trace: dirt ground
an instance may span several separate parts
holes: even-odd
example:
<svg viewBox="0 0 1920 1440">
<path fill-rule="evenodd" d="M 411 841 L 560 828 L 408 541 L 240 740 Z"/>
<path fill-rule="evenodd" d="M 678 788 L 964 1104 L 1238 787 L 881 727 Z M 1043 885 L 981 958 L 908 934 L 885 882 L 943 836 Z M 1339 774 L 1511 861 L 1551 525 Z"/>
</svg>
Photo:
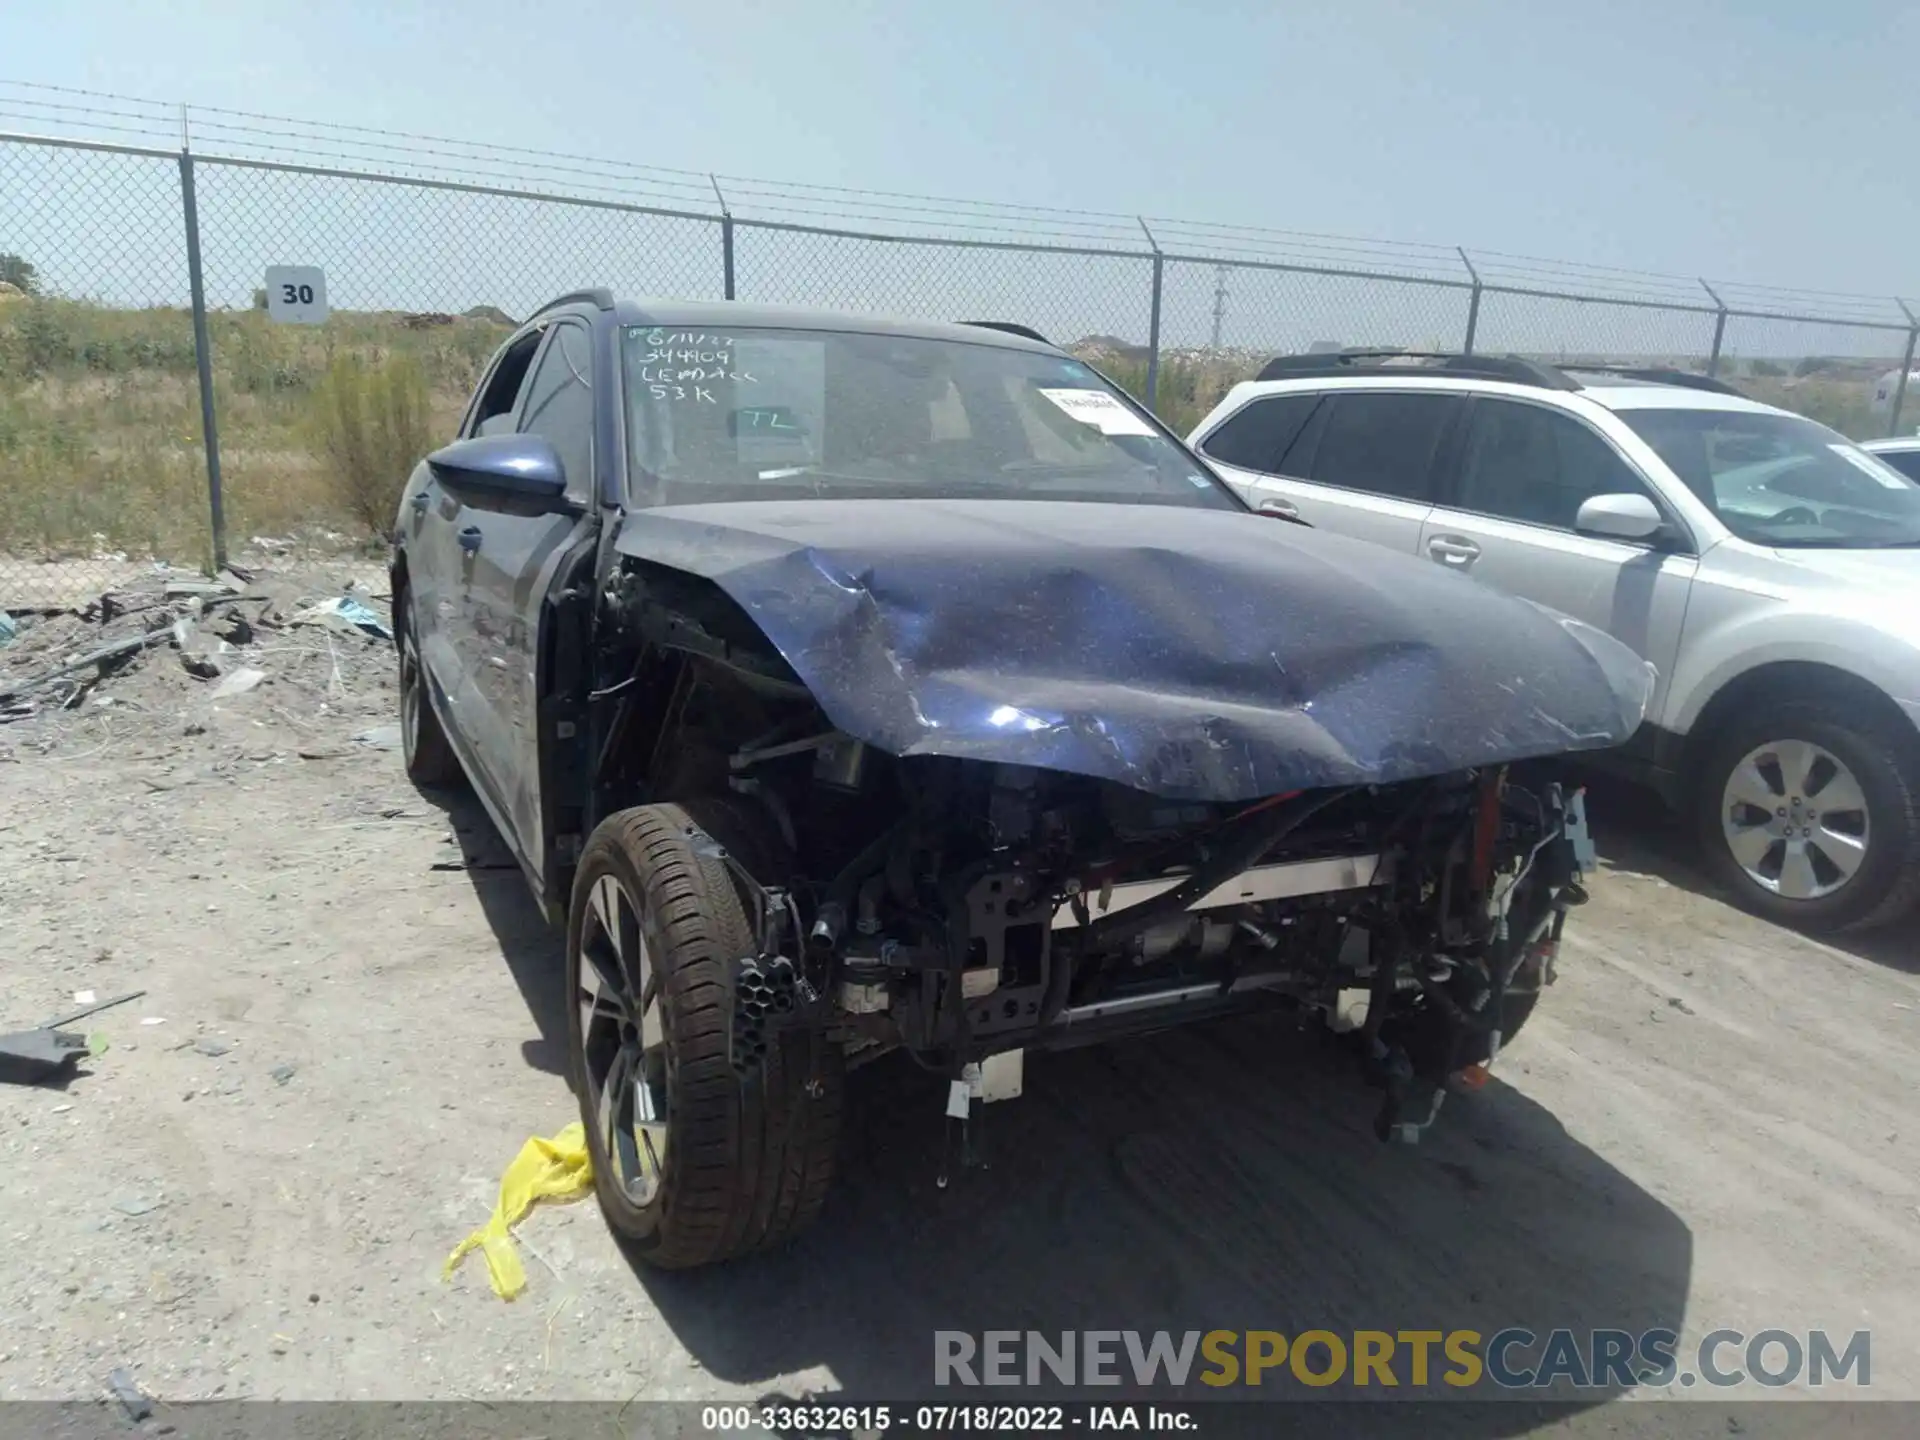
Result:
<svg viewBox="0 0 1920 1440">
<path fill-rule="evenodd" d="M 1268 1017 L 1032 1060 L 1023 1099 L 988 1110 L 981 1128 L 991 1163 L 936 1189 L 941 1095 L 910 1067 L 883 1062 L 855 1076 L 848 1155 L 821 1224 L 785 1251 L 703 1274 L 659 1275 L 628 1261 L 590 1202 L 541 1208 L 520 1228 L 531 1286 L 513 1305 L 492 1296 L 477 1256 L 444 1281 L 447 1252 L 489 1213 L 501 1170 L 523 1142 L 577 1118 L 565 1079 L 559 945 L 472 802 L 426 799 L 406 782 L 394 748 L 391 651 L 378 640 L 291 622 L 302 606 L 355 582 L 379 609 L 379 574 L 338 567 L 260 579 L 249 639 L 215 661 L 265 671 L 255 688 L 219 700 L 161 643 L 116 675 L 0 727 L 0 1030 L 73 1010 L 75 992 L 144 997 L 74 1024 L 107 1044 L 62 1087 L 0 1085 L 0 1399 L 94 1397 L 117 1365 L 160 1398 L 745 1398 L 838 1391 L 868 1399 L 929 1395 L 935 1329 L 1645 1328 L 1669 1325 L 1689 1344 L 1712 1328 L 1873 1331 L 1873 1396 L 1920 1399 L 1920 1169 L 1912 1078 L 1920 1008 L 1913 929 L 1838 948 L 1767 927 L 1708 894 L 1670 822 L 1634 795 L 1599 790 L 1595 818 L 1606 866 L 1568 930 L 1559 981 L 1483 1091 L 1453 1098 L 1424 1146 L 1386 1149 L 1368 1131 L 1373 1099 L 1326 1042 Z M 0 682 L 80 646 L 100 625 L 67 615 L 28 628 L 0 657 Z M 1520 1406 L 1486 1433 L 1526 1430 Z"/>
</svg>

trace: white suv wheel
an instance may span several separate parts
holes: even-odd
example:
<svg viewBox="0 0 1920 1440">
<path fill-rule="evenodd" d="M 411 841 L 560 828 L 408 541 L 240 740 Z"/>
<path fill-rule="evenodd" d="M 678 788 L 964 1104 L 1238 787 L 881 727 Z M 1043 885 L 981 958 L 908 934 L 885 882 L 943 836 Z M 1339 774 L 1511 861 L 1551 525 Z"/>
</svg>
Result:
<svg viewBox="0 0 1920 1440">
<path fill-rule="evenodd" d="M 1805 740 L 1782 740 L 1755 747 L 1732 769 L 1722 790 L 1721 825 L 1728 849 L 1749 879 L 1762 888 L 1791 901 L 1818 899 L 1838 891 L 1854 877 L 1866 859 L 1871 834 L 1865 795 L 1853 772 L 1827 749 Z"/>
</svg>

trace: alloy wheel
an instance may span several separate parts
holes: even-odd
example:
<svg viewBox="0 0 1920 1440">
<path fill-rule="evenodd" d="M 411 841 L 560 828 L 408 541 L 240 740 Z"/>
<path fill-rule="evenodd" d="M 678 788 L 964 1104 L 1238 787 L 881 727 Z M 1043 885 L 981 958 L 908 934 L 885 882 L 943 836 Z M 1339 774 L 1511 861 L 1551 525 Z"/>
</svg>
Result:
<svg viewBox="0 0 1920 1440">
<path fill-rule="evenodd" d="M 1727 848 L 1748 879 L 1765 890 L 1789 900 L 1816 900 L 1832 894 L 1848 883 L 1864 864 L 1869 844 L 1869 819 L 1864 792 L 1856 777 L 1830 750 L 1805 740 L 1780 740 L 1754 748 L 1731 771 L 1722 790 L 1721 825 Z"/>
<path fill-rule="evenodd" d="M 410 626 L 405 626 L 402 631 L 400 658 L 400 704 L 402 733 L 406 756 L 413 757 L 418 751 L 422 716 L 421 708 L 424 703 L 420 659 Z"/>
<path fill-rule="evenodd" d="M 593 884 L 580 937 L 578 1004 L 589 1101 L 600 1145 L 616 1183 L 633 1205 L 644 1206 L 655 1198 L 663 1181 L 668 1142 L 669 1095 L 667 1051 L 658 974 L 634 898 L 616 876 L 602 875 Z"/>
</svg>

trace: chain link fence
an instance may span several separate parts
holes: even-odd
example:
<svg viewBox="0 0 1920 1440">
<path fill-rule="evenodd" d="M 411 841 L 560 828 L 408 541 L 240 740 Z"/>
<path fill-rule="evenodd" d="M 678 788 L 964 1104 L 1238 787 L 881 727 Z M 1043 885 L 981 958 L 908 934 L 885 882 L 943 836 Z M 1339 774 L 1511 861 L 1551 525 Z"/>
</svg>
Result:
<svg viewBox="0 0 1920 1440">
<path fill-rule="evenodd" d="M 1154 228 L 1091 220 L 1061 243 L 911 233 L 929 224 L 919 203 L 879 203 L 882 231 L 733 214 L 717 179 L 657 181 L 679 187 L 662 205 L 609 199 L 610 185 L 515 174 L 502 184 L 0 133 L 0 611 L 78 607 L 158 562 L 199 568 L 261 549 L 376 544 L 381 517 L 344 493 L 324 421 L 358 374 L 401 375 L 420 437 L 446 438 L 484 362 L 521 319 L 559 292 L 603 284 L 624 295 L 719 298 L 950 320 L 1026 323 L 1100 366 L 1182 431 L 1273 354 L 1344 347 L 1518 353 L 1547 361 L 1651 364 L 1722 376 L 1756 398 L 1805 413 L 1860 439 L 1912 425 L 1903 382 L 1920 328 L 1901 302 L 1763 292 L 1426 248 L 1397 274 L 1379 246 L 1298 238 L 1299 264 L 1258 258 L 1245 231 L 1154 221 Z M 332 316 L 321 326 L 277 325 L 264 311 L 266 268 L 287 263 L 322 268 Z M 758 204 L 829 205 L 817 196 L 780 201 L 764 186 Z M 556 164 L 554 174 L 616 178 Z"/>
<path fill-rule="evenodd" d="M 0 146 L 0 340 L 0 611 L 75 606 L 128 579 L 158 554 L 199 564 L 212 554 L 178 160 L 102 149 Z"/>
</svg>

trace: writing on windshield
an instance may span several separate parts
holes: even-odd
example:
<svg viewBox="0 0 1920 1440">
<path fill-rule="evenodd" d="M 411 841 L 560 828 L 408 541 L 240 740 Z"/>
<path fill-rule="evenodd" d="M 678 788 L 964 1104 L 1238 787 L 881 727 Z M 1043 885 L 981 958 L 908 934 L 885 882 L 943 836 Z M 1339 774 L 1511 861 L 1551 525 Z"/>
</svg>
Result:
<svg viewBox="0 0 1920 1440">
<path fill-rule="evenodd" d="M 628 422 L 636 504 L 686 503 L 787 496 L 1000 496 L 1237 509 L 1239 505 L 1147 416 L 1089 367 L 1068 357 L 999 345 L 860 332 L 744 328 L 725 332 L 673 327 L 630 327 L 624 337 Z"/>
</svg>

